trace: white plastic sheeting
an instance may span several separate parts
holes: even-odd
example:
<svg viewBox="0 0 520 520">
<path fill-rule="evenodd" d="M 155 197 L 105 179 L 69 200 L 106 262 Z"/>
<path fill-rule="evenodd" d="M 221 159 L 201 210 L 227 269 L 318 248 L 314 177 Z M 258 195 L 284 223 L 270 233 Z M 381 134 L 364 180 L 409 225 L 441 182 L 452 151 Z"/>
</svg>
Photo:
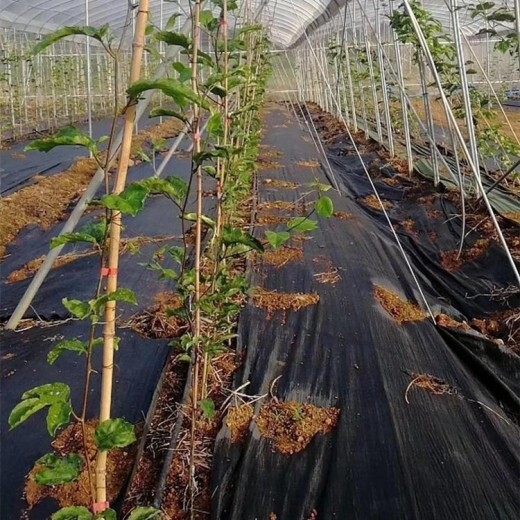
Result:
<svg viewBox="0 0 520 520">
<path fill-rule="evenodd" d="M 130 0 L 0 0 L 0 27 L 8 27 L 37 34 L 50 32 L 62 26 L 85 24 L 86 10 L 87 5 L 91 25 L 98 26 L 109 23 L 115 33 L 121 33 L 124 27 L 131 27 L 131 17 L 129 13 Z M 345 0 L 241 0 L 237 21 L 239 25 L 246 8 L 258 22 L 268 27 L 273 43 L 283 46 L 289 46 L 298 40 L 309 25 L 316 21 L 315 26 L 322 23 L 345 4 Z M 172 14 L 180 12 L 180 24 L 190 15 L 190 2 L 186 0 L 176 2 L 163 0 L 152 0 L 152 20 L 158 26 L 162 20 L 164 24 Z M 369 16 L 374 16 L 375 10 L 379 9 L 380 18 L 384 23 L 389 10 L 389 3 L 393 1 L 394 6 L 400 6 L 400 0 L 348 0 L 354 7 L 360 4 Z M 442 23 L 449 25 L 450 13 L 445 0 L 423 0 L 423 4 Z M 461 12 L 461 20 L 463 31 L 470 37 L 483 27 L 482 22 L 474 23 L 464 8 Z M 496 0 L 497 6 L 504 5 L 513 9 L 515 0 Z M 476 4 L 479 0 L 461 0 L 461 5 Z M 354 23 L 362 23 L 362 16 L 359 12 Z"/>
</svg>

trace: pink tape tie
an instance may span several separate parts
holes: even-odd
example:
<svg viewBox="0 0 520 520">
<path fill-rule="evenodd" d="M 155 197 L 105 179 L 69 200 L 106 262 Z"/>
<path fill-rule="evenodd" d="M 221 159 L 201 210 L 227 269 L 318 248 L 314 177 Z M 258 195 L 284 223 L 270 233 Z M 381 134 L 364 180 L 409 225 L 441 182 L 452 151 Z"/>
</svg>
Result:
<svg viewBox="0 0 520 520">
<path fill-rule="evenodd" d="M 96 502 L 94 503 L 92 508 L 94 514 L 98 514 L 103 512 L 109 509 L 109 502 L 107 501 L 105 502 Z"/>
<path fill-rule="evenodd" d="M 107 277 L 108 276 L 116 276 L 118 272 L 118 269 L 116 268 L 111 268 L 103 267 L 101 270 L 101 276 Z"/>
</svg>

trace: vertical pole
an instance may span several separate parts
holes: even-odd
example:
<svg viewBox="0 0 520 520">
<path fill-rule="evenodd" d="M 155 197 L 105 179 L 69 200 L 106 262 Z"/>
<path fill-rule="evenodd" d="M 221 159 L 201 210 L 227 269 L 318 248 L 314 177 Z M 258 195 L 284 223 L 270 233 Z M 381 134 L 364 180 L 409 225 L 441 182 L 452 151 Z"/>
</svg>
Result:
<svg viewBox="0 0 520 520">
<path fill-rule="evenodd" d="M 88 127 L 89 135 L 92 139 L 93 134 L 92 121 L 92 99 L 91 95 L 92 91 L 92 80 L 91 61 L 91 57 L 90 38 L 86 36 L 86 75 L 87 89 L 86 93 L 87 99 L 87 107 Z M 88 27 L 89 23 L 89 0 L 85 0 L 85 23 Z M 90 152 L 90 157 L 92 157 L 92 152 Z"/>
<path fill-rule="evenodd" d="M 108 301 L 105 310 L 105 316 L 102 377 L 99 421 L 102 423 L 110 418 L 111 412 L 114 360 L 114 347 L 116 311 L 116 301 Z M 118 194 L 122 192 L 125 186 L 128 169 L 132 136 L 135 125 L 136 115 L 136 104 L 131 104 L 126 109 L 121 149 L 113 194 Z M 111 294 L 117 289 L 120 239 L 121 231 L 121 213 L 117 211 L 112 211 L 110 226 L 110 240 L 108 258 L 108 270 L 106 294 Z M 137 20 L 133 43 L 133 56 L 130 74 L 130 83 L 136 82 L 140 76 L 141 66 L 144 49 L 145 33 L 149 10 L 149 0 L 140 0 Z M 102 512 L 109 508 L 107 497 L 107 472 L 106 468 L 108 451 L 98 451 L 96 459 L 96 502 L 93 509 L 95 514 Z"/>
</svg>

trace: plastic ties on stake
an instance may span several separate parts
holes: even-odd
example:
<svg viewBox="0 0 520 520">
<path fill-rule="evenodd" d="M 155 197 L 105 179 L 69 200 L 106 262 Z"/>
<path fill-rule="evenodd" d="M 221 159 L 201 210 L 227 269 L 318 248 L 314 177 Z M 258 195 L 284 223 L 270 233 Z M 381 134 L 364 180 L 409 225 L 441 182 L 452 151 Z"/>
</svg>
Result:
<svg viewBox="0 0 520 520">
<path fill-rule="evenodd" d="M 101 276 L 104 277 L 112 276 L 116 276 L 118 272 L 118 269 L 116 268 L 111 268 L 103 267 L 101 270 Z"/>
<path fill-rule="evenodd" d="M 195 142 L 200 142 L 201 138 L 201 134 L 198 132 L 194 134 L 194 138 L 193 138 Z"/>
<path fill-rule="evenodd" d="M 93 513 L 97 515 L 98 514 L 103 512 L 109 509 L 109 502 L 107 501 L 105 502 L 97 502 L 93 503 Z"/>
<path fill-rule="evenodd" d="M 226 19 L 221 19 L 219 23 L 221 27 L 227 27 L 228 25 L 228 23 Z"/>
</svg>

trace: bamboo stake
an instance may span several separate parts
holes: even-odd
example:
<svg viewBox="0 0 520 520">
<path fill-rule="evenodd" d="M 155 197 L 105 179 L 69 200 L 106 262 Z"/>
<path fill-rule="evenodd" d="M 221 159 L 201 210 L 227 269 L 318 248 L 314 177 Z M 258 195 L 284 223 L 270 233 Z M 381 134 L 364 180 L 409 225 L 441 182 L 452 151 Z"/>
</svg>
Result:
<svg viewBox="0 0 520 520">
<path fill-rule="evenodd" d="M 110 418 L 112 395 L 114 359 L 114 348 L 116 305 L 116 301 L 110 301 L 106 303 L 105 314 L 102 383 L 99 422 L 101 423 Z M 131 104 L 126 110 L 121 151 L 113 194 L 118 194 L 122 192 L 125 186 L 129 163 L 131 145 L 136 115 L 136 104 Z M 140 0 L 133 45 L 133 56 L 130 74 L 130 84 L 139 81 L 145 41 L 145 33 L 148 17 L 150 0 Z M 110 294 L 117 289 L 117 272 L 119 261 L 120 238 L 121 232 L 121 212 L 113 211 L 110 225 L 110 244 L 109 249 L 107 287 L 106 293 Z M 94 513 L 98 513 L 108 509 L 106 482 L 107 478 L 106 472 L 107 452 L 98 451 L 96 462 L 96 502 L 94 506 Z"/>
<path fill-rule="evenodd" d="M 202 169 L 199 165 L 196 170 L 196 189 L 197 193 L 196 214 L 195 267 L 195 293 L 194 301 L 195 311 L 193 332 L 195 337 L 192 388 L 191 425 L 189 481 L 190 499 L 190 519 L 195 519 L 195 459 L 195 434 L 198 404 L 198 392 L 200 361 L 200 353 L 201 317 L 199 304 L 200 298 L 200 273 L 202 248 L 201 244 L 202 232 Z M 191 80 L 193 92 L 198 93 L 198 53 L 200 42 L 200 14 L 201 0 L 196 0 L 192 17 L 193 22 L 192 39 L 192 75 Z M 200 107 L 194 102 L 193 107 L 193 141 L 193 154 L 199 154 L 201 149 L 200 137 Z"/>
</svg>

